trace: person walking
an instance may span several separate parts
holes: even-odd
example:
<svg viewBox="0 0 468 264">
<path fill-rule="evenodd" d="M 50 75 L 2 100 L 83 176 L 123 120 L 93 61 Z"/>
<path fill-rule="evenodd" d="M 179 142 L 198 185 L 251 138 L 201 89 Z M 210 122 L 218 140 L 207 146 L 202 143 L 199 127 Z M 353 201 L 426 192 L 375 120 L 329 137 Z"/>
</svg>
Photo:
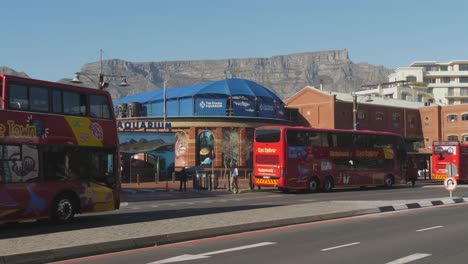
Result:
<svg viewBox="0 0 468 264">
<path fill-rule="evenodd" d="M 238 171 L 237 166 L 234 162 L 233 167 L 232 172 L 231 172 L 232 186 L 233 193 L 239 193 L 238 182 Z"/>
<path fill-rule="evenodd" d="M 415 186 L 415 182 L 417 178 L 418 174 L 417 164 L 416 163 L 413 158 L 414 157 L 410 157 L 408 161 L 407 177 L 410 182 L 411 180 L 411 184 L 414 189 Z"/>
<path fill-rule="evenodd" d="M 186 191 L 187 174 L 186 169 L 185 171 L 185 166 L 179 173 L 180 185 L 179 192 L 181 192 L 183 187 L 183 190 Z"/>
</svg>

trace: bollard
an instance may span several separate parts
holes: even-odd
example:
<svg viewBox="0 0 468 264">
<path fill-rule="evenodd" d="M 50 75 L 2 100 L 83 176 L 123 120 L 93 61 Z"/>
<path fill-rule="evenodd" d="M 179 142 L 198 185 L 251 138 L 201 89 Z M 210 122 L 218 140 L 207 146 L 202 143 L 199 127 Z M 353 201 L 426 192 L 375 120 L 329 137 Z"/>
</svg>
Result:
<svg viewBox="0 0 468 264">
<path fill-rule="evenodd" d="M 137 185 L 140 185 L 140 182 L 139 175 L 137 172 Z"/>
</svg>

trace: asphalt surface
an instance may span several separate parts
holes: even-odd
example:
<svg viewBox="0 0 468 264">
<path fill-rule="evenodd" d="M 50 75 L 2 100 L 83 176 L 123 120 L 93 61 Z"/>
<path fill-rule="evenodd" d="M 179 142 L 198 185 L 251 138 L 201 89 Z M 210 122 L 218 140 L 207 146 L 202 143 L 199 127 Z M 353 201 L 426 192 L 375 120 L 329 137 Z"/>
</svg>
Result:
<svg viewBox="0 0 468 264">
<path fill-rule="evenodd" d="M 101 227 L 33 235 L 29 236 L 4 238 L 0 240 L 0 264 L 23 263 L 43 263 L 94 255 L 166 244 L 203 238 L 269 228 L 331 219 L 378 213 L 388 211 L 404 210 L 448 204 L 468 202 L 468 198 L 458 197 L 446 198 L 432 198 L 428 200 L 359 201 L 338 201 L 316 202 L 278 207 L 271 207 L 220 213 L 213 215 L 195 215 L 170 219 L 149 221 Z"/>
</svg>

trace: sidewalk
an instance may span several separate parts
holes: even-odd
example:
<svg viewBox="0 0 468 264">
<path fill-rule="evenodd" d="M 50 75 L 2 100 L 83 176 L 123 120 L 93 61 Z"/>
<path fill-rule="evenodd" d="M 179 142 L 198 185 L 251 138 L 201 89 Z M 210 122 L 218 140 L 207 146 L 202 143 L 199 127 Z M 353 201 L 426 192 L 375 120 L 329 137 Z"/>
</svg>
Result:
<svg viewBox="0 0 468 264">
<path fill-rule="evenodd" d="M 153 189 L 156 191 L 178 191 L 180 186 L 180 181 L 168 181 L 153 182 L 131 183 L 122 183 L 122 190 L 125 190 L 129 192 L 133 190 L 144 189 Z M 226 180 L 220 179 L 217 185 L 210 187 L 210 183 L 206 183 L 198 186 L 197 185 L 195 189 L 199 190 L 220 192 L 224 192 L 228 191 L 227 184 Z M 239 190 L 244 192 L 250 190 L 249 179 L 241 176 L 238 180 Z M 187 190 L 193 190 L 194 183 L 193 180 L 188 180 L 186 184 Z"/>
</svg>

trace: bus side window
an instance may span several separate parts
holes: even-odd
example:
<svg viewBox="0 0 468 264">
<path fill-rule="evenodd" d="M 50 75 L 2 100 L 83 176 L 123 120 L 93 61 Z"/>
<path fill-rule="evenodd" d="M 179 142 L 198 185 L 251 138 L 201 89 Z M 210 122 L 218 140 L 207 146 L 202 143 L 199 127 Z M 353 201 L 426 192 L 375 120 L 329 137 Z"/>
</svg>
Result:
<svg viewBox="0 0 468 264">
<path fill-rule="evenodd" d="M 8 87 L 9 91 L 9 108 L 14 109 L 28 109 L 29 105 L 28 96 L 28 90 L 27 86 L 23 85 L 10 84 Z"/>
</svg>

